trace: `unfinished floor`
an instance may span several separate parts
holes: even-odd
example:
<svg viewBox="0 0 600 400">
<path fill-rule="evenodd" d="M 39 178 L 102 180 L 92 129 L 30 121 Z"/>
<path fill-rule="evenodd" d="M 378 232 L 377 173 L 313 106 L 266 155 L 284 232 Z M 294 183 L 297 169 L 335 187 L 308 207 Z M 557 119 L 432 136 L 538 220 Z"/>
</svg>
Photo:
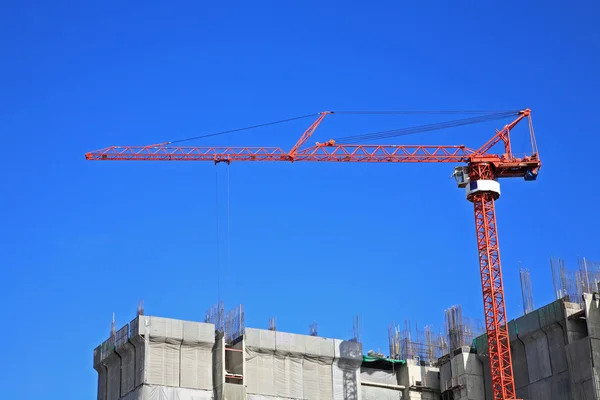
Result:
<svg viewBox="0 0 600 400">
<path fill-rule="evenodd" d="M 246 328 L 244 334 L 227 343 L 220 332 L 216 333 L 214 324 L 178 320 L 149 316 L 139 316 L 94 350 L 94 367 L 98 373 L 98 400 L 201 400 L 205 399 L 254 400 L 283 399 L 330 400 L 382 400 L 403 399 L 438 400 L 440 395 L 439 372 L 435 367 L 421 365 L 415 360 L 398 360 L 364 357 L 361 344 L 354 341 L 327 338 L 268 330 Z"/>
</svg>

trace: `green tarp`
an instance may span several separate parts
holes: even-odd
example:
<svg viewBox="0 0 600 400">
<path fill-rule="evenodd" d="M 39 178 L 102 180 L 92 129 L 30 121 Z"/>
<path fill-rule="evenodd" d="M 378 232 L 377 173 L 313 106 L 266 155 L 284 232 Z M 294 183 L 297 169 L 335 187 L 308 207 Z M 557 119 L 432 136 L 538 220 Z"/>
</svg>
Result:
<svg viewBox="0 0 600 400">
<path fill-rule="evenodd" d="M 393 364 L 406 364 L 406 360 L 399 360 L 387 358 L 380 358 L 367 356 L 363 355 L 363 362 L 385 362 Z"/>
</svg>

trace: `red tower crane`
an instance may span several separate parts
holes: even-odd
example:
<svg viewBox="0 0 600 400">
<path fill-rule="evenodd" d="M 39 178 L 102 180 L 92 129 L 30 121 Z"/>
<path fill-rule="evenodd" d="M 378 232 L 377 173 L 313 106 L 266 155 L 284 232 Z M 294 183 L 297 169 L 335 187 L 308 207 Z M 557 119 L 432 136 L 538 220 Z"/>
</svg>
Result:
<svg viewBox="0 0 600 400">
<path fill-rule="evenodd" d="M 114 146 L 86 153 L 86 160 L 169 161 L 212 161 L 216 163 L 238 161 L 295 161 L 431 163 L 462 163 L 467 165 L 455 167 L 454 175 L 459 187 L 465 188 L 467 198 L 474 206 L 476 233 L 491 373 L 493 394 L 494 399 L 516 399 L 507 322 L 495 209 L 495 202 L 500 196 L 499 178 L 523 178 L 527 181 L 535 180 L 541 166 L 529 109 L 525 109 L 457 120 L 446 123 L 425 125 L 405 130 L 387 131 L 351 137 L 338 141 L 332 140 L 307 147 L 303 146 L 326 116 L 335 113 L 329 111 L 316 114 L 318 117 L 288 152 L 276 147 L 188 147 L 170 146 L 174 141 L 147 146 Z M 427 131 L 510 117 L 515 119 L 495 133 L 488 141 L 478 148 L 470 148 L 463 145 L 374 145 L 352 144 L 361 141 L 396 136 L 402 134 Z M 527 119 L 532 153 L 520 158 L 512 153 L 510 132 L 523 119 Z M 505 147 L 502 154 L 491 153 L 492 148 L 501 143 Z"/>
</svg>

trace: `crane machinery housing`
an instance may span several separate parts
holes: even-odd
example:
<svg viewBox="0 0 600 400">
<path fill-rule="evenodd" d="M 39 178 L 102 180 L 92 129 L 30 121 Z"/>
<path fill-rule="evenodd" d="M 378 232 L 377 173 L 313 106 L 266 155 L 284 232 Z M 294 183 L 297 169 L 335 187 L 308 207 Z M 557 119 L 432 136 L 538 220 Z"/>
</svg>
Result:
<svg viewBox="0 0 600 400">
<path fill-rule="evenodd" d="M 85 153 L 86 160 L 165 161 L 211 161 L 215 163 L 236 161 L 335 162 L 459 163 L 464 165 L 455 167 L 453 175 L 459 187 L 466 191 L 466 198 L 473 203 L 486 328 L 492 384 L 493 398 L 507 400 L 516 398 L 507 321 L 495 208 L 495 202 L 500 196 L 499 178 L 523 178 L 527 181 L 535 180 L 541 167 L 529 108 L 515 111 L 492 113 L 447 122 L 353 136 L 303 147 L 326 116 L 335 113 L 331 110 L 311 115 L 318 116 L 288 152 L 278 147 L 207 147 L 171 146 L 178 141 L 161 143 L 147 146 L 113 146 Z M 478 148 L 472 148 L 461 145 L 380 145 L 359 143 L 407 134 L 447 128 L 500 119 L 509 117 L 514 119 L 495 133 L 490 139 Z M 517 124 L 526 119 L 528 123 L 531 153 L 522 157 L 516 157 L 512 150 L 510 132 Z M 490 151 L 498 144 L 503 144 L 504 151 L 499 155 Z M 357 112 L 335 112 L 339 114 L 348 114 Z"/>
</svg>

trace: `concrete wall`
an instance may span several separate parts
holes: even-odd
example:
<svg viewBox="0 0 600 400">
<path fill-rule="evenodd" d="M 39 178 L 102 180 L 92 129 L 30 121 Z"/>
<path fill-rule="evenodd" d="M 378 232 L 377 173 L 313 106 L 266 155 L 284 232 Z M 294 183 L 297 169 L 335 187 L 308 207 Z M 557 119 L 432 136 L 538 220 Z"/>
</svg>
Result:
<svg viewBox="0 0 600 400">
<path fill-rule="evenodd" d="M 244 380 L 249 398 L 253 395 L 298 399 L 361 399 L 359 367 L 362 362 L 362 349 L 360 344 L 336 339 L 330 339 L 280 332 L 247 328 L 245 335 L 245 363 L 246 373 Z"/>
<path fill-rule="evenodd" d="M 398 378 L 399 384 L 405 387 L 403 395 L 403 398 L 409 400 L 439 400 L 441 391 L 440 390 L 439 368 L 435 367 L 419 365 L 417 361 L 413 360 L 406 360 L 406 364 L 399 369 L 398 374 Z"/>
<path fill-rule="evenodd" d="M 596 293 L 594 294 L 584 294 L 585 311 L 587 326 L 590 342 L 591 359 L 592 369 L 592 379 L 596 398 L 600 398 L 600 294 Z"/>
<path fill-rule="evenodd" d="M 141 316 L 132 321 L 125 331 L 121 329 L 116 341 L 112 337 L 94 351 L 94 367 L 98 373 L 98 400 L 240 400 L 244 399 L 263 400 L 299 399 L 306 400 L 384 400 L 401 399 L 438 400 L 440 392 L 438 369 L 420 365 L 414 362 L 390 364 L 378 369 L 373 364 L 363 362 L 362 346 L 355 342 L 249 328 L 241 339 L 230 347 L 240 351 L 227 351 L 222 334 L 214 332 L 214 325 L 155 317 Z M 226 379 L 227 373 L 244 376 L 239 385 Z"/>
<path fill-rule="evenodd" d="M 485 389 L 483 375 L 483 367 L 476 354 L 472 352 L 470 347 L 463 347 L 458 349 L 453 353 L 453 357 L 447 359 L 445 363 L 440 366 L 440 383 L 442 392 L 452 391 L 454 400 L 479 400 L 485 398 Z"/>
<path fill-rule="evenodd" d="M 557 400 L 600 399 L 600 319 L 599 301 L 592 295 L 585 295 L 586 304 L 584 317 L 580 306 L 560 300 L 555 301 L 530 313 L 509 322 L 508 326 L 515 383 L 517 397 L 526 400 Z M 442 391 L 448 389 L 445 383 L 450 378 L 458 387 L 451 389 L 456 400 L 481 398 L 492 399 L 492 395 L 487 340 L 486 334 L 475 339 L 478 364 L 477 368 L 468 367 L 470 359 L 476 359 L 464 351 L 456 352 L 446 364 L 441 366 Z M 467 393 L 472 390 L 473 395 Z"/>
<path fill-rule="evenodd" d="M 98 346 L 94 351 L 94 355 L 93 366 L 98 374 L 97 397 L 98 400 L 106 400 L 107 384 L 107 372 L 106 368 L 102 362 L 101 351 L 101 346 Z"/>
<path fill-rule="evenodd" d="M 213 378 L 214 396 L 216 400 L 223 400 L 224 398 L 226 369 L 225 368 L 225 345 L 223 333 L 217 332 L 215 336 L 215 344 L 212 351 L 213 369 Z"/>
<path fill-rule="evenodd" d="M 566 352 L 565 346 L 568 344 L 566 307 L 561 299 L 550 304 L 509 322 L 508 327 L 513 365 L 513 372 L 517 397 L 528 400 L 547 399 L 571 399 L 571 392 Z M 476 339 L 477 352 L 484 374 L 484 385 L 487 399 L 492 399 L 491 381 L 487 343 L 487 337 L 484 335 Z"/>
<path fill-rule="evenodd" d="M 212 398 L 213 386 L 212 377 L 213 367 L 212 352 L 215 341 L 214 325 L 155 317 L 140 316 L 121 329 L 116 334 L 94 351 L 94 367 L 98 372 L 98 400 L 137 399 L 180 399 Z M 182 389 L 195 389 L 208 393 L 208 397 L 192 392 Z"/>
<path fill-rule="evenodd" d="M 134 390 L 135 378 L 135 347 L 129 342 L 127 342 L 116 348 L 116 353 L 120 356 L 121 362 L 121 396 L 124 396 L 128 393 Z"/>
</svg>

